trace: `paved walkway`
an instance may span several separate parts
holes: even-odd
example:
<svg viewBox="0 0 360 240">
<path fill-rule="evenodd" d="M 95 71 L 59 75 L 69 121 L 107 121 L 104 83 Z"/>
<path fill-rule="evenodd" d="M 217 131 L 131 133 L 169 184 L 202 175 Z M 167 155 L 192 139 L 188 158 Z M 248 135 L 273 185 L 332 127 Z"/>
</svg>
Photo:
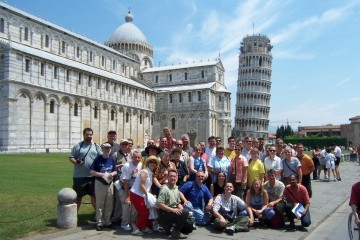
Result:
<svg viewBox="0 0 360 240">
<path fill-rule="evenodd" d="M 332 182 L 312 181 L 313 193 L 310 209 L 312 223 L 305 231 L 295 230 L 290 231 L 285 229 L 277 230 L 259 227 L 250 228 L 250 232 L 244 233 L 236 233 L 232 236 L 219 232 L 213 231 L 211 227 L 199 227 L 189 235 L 188 239 L 195 240 L 204 239 L 208 240 L 217 239 L 242 239 L 246 240 L 263 239 L 280 239 L 284 240 L 303 239 L 332 213 L 346 201 L 348 201 L 352 184 L 360 180 L 359 173 L 360 167 L 357 163 L 351 162 L 342 162 L 340 166 L 342 175 L 342 182 Z M 142 239 L 169 239 L 169 237 L 162 233 L 146 234 L 141 237 L 133 236 L 128 232 L 123 231 L 119 229 L 106 230 L 99 232 L 95 230 L 95 225 L 90 225 L 85 227 L 68 230 L 64 230 L 50 235 L 37 235 L 24 239 L 29 240 L 38 240 L 53 239 L 60 240 L 83 239 L 105 239 L 118 239 L 123 240 Z M 338 223 L 342 225 L 347 223 Z"/>
</svg>

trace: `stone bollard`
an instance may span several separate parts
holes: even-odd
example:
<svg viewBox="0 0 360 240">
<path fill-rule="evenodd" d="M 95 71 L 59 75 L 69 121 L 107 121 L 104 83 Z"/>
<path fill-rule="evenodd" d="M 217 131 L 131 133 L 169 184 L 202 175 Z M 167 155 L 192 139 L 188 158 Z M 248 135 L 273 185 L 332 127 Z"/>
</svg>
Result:
<svg viewBox="0 0 360 240">
<path fill-rule="evenodd" d="M 75 202 L 77 195 L 75 191 L 73 189 L 69 188 L 63 188 L 58 192 L 57 196 L 59 203 L 57 207 L 57 223 L 58 227 L 68 229 L 77 227 L 77 205 Z"/>
</svg>

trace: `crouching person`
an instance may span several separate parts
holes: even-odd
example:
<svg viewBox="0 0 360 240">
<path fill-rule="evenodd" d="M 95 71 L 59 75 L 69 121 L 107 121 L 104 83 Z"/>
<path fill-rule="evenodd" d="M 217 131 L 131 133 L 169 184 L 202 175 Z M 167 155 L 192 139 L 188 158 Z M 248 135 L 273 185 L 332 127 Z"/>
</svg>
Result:
<svg viewBox="0 0 360 240">
<path fill-rule="evenodd" d="M 100 155 L 95 159 L 90 168 L 90 174 L 95 176 L 95 186 L 96 208 L 96 215 L 97 225 L 96 230 L 101 231 L 104 226 L 107 227 L 111 226 L 111 221 L 110 219 L 113 207 L 113 185 L 112 178 L 117 174 L 115 162 L 114 158 L 110 154 L 111 150 L 111 146 L 108 142 L 101 145 L 103 153 L 104 154 Z"/>
<path fill-rule="evenodd" d="M 231 235 L 237 232 L 245 231 L 245 232 L 249 231 L 248 226 L 252 226 L 254 222 L 253 214 L 250 207 L 240 198 L 231 194 L 234 190 L 233 184 L 230 182 L 226 182 L 225 189 L 223 194 L 216 196 L 213 207 L 213 214 L 215 218 L 213 225 L 215 229 L 222 231 L 223 230 L 227 233 Z"/>
<path fill-rule="evenodd" d="M 303 227 L 307 227 L 311 224 L 311 220 L 309 208 L 310 204 L 310 199 L 306 188 L 300 184 L 298 184 L 298 181 L 295 175 L 290 175 L 289 180 L 289 185 L 286 186 L 285 189 L 284 193 L 286 198 L 287 203 L 285 203 L 285 212 L 290 222 L 290 228 L 294 228 L 295 226 L 294 220 L 295 216 L 292 211 L 292 210 L 297 203 L 301 203 L 303 205 L 304 209 L 300 212 L 301 216 L 300 218 L 301 220 L 301 226 Z"/>
<path fill-rule="evenodd" d="M 182 208 L 180 197 L 180 193 L 176 184 L 178 177 L 176 169 L 170 169 L 168 173 L 168 182 L 161 188 L 158 199 L 158 206 L 159 210 L 158 217 L 158 223 L 163 226 L 165 233 L 169 235 L 174 239 L 183 239 L 188 238 L 180 232 L 189 216 L 189 210 Z"/>
<path fill-rule="evenodd" d="M 194 214 L 195 222 L 198 225 L 208 225 L 210 222 L 212 216 L 211 213 L 213 202 L 213 197 L 208 189 L 203 183 L 205 179 L 205 173 L 200 171 L 196 173 L 196 180 L 185 183 L 179 190 L 184 194 L 185 199 L 184 202 L 184 207 L 186 208 Z"/>
</svg>

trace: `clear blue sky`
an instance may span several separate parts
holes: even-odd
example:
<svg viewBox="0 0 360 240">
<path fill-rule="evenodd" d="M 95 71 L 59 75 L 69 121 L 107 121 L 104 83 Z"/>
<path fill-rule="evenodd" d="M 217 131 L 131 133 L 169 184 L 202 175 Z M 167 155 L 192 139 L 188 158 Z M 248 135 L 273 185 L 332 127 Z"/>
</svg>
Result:
<svg viewBox="0 0 360 240">
<path fill-rule="evenodd" d="M 214 0 L 140 0 L 20 0 L 8 0 L 7 3 L 101 43 L 105 42 L 117 27 L 124 23 L 124 18 L 130 6 L 134 19 L 133 23 L 141 29 L 154 49 L 155 64 L 165 65 L 183 63 L 217 58 L 220 52 L 225 69 L 225 84 L 232 94 L 232 119 L 235 115 L 236 88 L 238 65 L 238 58 L 240 42 L 244 36 L 253 34 L 253 22 L 255 34 L 261 33 L 269 37 L 274 47 L 272 51 L 273 58 L 270 120 L 272 125 L 280 125 L 288 120 L 294 128 L 300 126 L 350 123 L 349 118 L 360 115 L 360 80 L 359 76 L 360 64 L 360 0 L 245 0 L 228 0 L 224 1 Z"/>
</svg>

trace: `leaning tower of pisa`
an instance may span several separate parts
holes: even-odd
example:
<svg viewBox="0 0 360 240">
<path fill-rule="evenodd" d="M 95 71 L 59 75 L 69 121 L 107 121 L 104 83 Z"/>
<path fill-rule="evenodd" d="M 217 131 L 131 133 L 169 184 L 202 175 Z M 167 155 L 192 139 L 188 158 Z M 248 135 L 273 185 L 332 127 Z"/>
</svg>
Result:
<svg viewBox="0 0 360 240">
<path fill-rule="evenodd" d="M 241 43 L 240 49 L 236 101 L 235 128 L 234 126 L 233 133 L 234 137 L 242 139 L 246 136 L 251 136 L 255 138 L 263 137 L 263 138 L 267 139 L 268 132 L 271 90 L 272 58 L 271 52 L 272 46 L 268 37 L 261 35 L 246 36 Z"/>
</svg>

